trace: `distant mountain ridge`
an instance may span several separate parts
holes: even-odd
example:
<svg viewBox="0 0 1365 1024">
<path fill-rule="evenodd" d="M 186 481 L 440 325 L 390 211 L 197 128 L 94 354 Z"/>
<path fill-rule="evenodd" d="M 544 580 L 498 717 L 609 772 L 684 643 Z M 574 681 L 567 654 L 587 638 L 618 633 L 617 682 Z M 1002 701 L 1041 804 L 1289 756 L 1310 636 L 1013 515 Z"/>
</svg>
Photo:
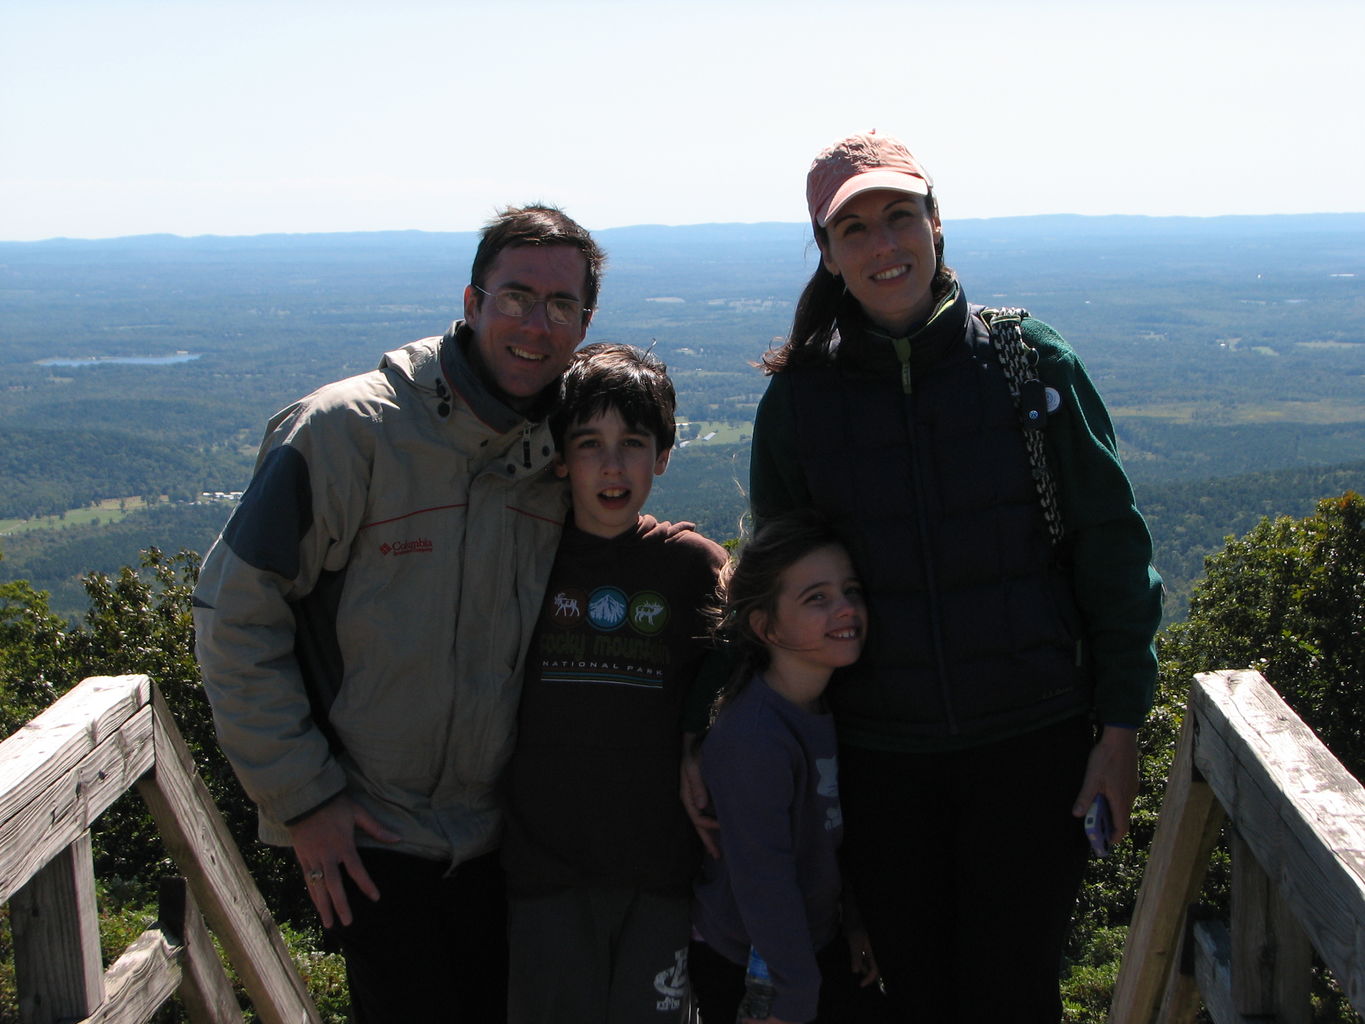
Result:
<svg viewBox="0 0 1365 1024">
<path fill-rule="evenodd" d="M 1001 229 L 1011 232 L 1042 233 L 1071 239 L 1184 235 L 1206 237 L 1218 235 L 1273 236 L 1287 233 L 1365 234 L 1365 211 L 1307 214 L 1225 215 L 1206 217 L 1180 216 L 1048 214 L 986 218 L 944 218 L 945 235 Z M 449 232 L 405 229 L 401 230 L 184 236 L 166 233 L 87 239 L 61 237 L 36 241 L 0 241 L 0 255 L 9 247 L 133 247 L 147 249 L 193 246 L 228 251 L 252 248 L 369 245 L 421 246 L 426 242 L 475 246 L 478 230 Z M 592 233 L 609 249 L 609 241 L 656 241 L 666 236 L 687 237 L 698 241 L 788 239 L 793 232 L 803 235 L 810 231 L 807 221 L 769 222 L 711 222 L 683 225 L 643 224 L 596 229 Z"/>
</svg>

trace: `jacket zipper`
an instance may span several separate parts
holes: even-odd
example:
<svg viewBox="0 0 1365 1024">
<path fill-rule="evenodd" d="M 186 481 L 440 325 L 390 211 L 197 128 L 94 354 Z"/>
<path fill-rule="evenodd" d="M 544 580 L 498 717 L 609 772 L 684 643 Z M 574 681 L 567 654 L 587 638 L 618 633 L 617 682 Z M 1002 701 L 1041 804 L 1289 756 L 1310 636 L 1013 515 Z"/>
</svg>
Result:
<svg viewBox="0 0 1365 1024">
<path fill-rule="evenodd" d="M 954 714 L 951 680 L 943 645 L 943 627 L 934 562 L 934 553 L 927 525 L 927 504 L 922 463 L 916 441 L 912 396 L 911 345 L 908 338 L 893 339 L 893 345 L 901 365 L 900 377 L 903 393 L 906 397 L 903 404 L 910 462 L 917 507 L 915 517 L 926 588 L 929 595 L 928 604 L 935 662 L 937 666 L 945 717 L 951 735 L 957 735 L 960 730 Z"/>
<path fill-rule="evenodd" d="M 911 345 L 908 337 L 892 339 L 894 348 L 901 365 L 900 376 L 903 393 L 909 396 L 912 392 L 912 380 L 910 360 L 911 354 Z"/>
</svg>

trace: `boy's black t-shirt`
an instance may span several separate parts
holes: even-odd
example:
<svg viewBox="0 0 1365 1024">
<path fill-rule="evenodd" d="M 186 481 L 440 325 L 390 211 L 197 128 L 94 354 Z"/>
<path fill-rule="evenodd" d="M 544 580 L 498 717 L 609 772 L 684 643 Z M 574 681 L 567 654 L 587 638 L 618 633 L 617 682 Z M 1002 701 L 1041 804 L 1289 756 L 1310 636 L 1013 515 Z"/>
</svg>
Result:
<svg viewBox="0 0 1365 1024">
<path fill-rule="evenodd" d="M 512 896 L 534 896 L 570 886 L 636 887 L 685 896 L 699 861 L 700 846 L 678 796 L 682 708 L 707 646 L 703 607 L 715 604 L 717 576 L 727 557 L 722 547 L 697 534 L 690 523 L 662 523 L 643 515 L 634 530 L 607 540 L 568 526 L 564 531 L 526 663 L 517 744 L 504 778 L 506 825 L 502 852 Z"/>
</svg>

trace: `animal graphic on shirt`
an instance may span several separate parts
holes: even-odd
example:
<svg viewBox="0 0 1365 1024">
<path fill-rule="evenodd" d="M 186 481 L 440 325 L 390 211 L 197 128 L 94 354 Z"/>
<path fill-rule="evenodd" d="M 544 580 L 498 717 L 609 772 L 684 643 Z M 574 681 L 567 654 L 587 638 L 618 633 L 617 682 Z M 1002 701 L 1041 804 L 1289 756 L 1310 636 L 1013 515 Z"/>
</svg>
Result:
<svg viewBox="0 0 1365 1024">
<path fill-rule="evenodd" d="M 635 612 L 636 621 L 642 620 L 653 626 L 656 619 L 663 610 L 663 605 L 656 601 L 648 601 L 636 605 Z"/>
<path fill-rule="evenodd" d="M 670 615 L 667 601 L 661 593 L 650 590 L 645 590 L 632 595 L 629 611 L 630 622 L 635 631 L 643 636 L 653 636 L 662 632 L 668 624 Z"/>
</svg>

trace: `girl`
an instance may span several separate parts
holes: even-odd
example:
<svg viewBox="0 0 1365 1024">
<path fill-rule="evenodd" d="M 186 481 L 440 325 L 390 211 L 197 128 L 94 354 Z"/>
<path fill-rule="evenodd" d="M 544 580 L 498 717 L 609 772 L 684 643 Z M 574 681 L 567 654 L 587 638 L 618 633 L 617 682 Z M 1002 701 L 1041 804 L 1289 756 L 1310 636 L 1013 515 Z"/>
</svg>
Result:
<svg viewBox="0 0 1365 1024">
<path fill-rule="evenodd" d="M 996 326 L 1001 349 L 1029 367 L 1018 404 L 980 306 L 971 306 L 944 256 L 945 231 L 930 175 L 901 142 L 889 136 L 865 133 L 844 138 L 818 155 L 807 176 L 807 205 L 821 260 L 798 303 L 788 342 L 763 360 L 771 377 L 754 426 L 750 492 L 757 521 L 801 507 L 818 509 L 839 528 L 869 595 L 873 642 L 832 694 L 839 735 L 847 869 L 853 890 L 865 893 L 866 922 L 898 1019 L 1049 1024 L 1061 1018 L 1057 978 L 1070 915 L 1088 851 L 1080 818 L 1098 793 L 1106 796 L 1121 836 L 1137 787 L 1137 729 L 1149 708 L 1157 668 L 1152 642 L 1160 617 L 1160 581 L 1150 570 L 1151 540 L 1121 465 L 1108 413 L 1075 353 L 1050 327 L 1026 316 Z M 1037 486 L 1028 438 L 1040 436 L 1057 496 Z M 1027 437 L 1020 416 L 1026 390 L 1034 429 Z"/>
<path fill-rule="evenodd" d="M 842 835 L 834 728 L 823 696 L 834 670 L 854 663 L 862 650 L 867 626 L 862 589 L 846 551 L 825 521 L 807 514 L 771 521 L 756 533 L 727 579 L 718 632 L 737 646 L 746 661 L 734 684 L 719 697 L 713 726 L 705 741 L 702 771 L 719 821 L 720 859 L 708 858 L 696 890 L 690 972 L 704 1024 L 732 1024 L 745 991 L 746 966 L 752 947 L 767 963 L 774 991 L 768 1022 L 843 1021 L 855 990 L 849 965 L 869 984 L 878 977 L 865 937 L 851 920 L 836 857 Z"/>
</svg>

